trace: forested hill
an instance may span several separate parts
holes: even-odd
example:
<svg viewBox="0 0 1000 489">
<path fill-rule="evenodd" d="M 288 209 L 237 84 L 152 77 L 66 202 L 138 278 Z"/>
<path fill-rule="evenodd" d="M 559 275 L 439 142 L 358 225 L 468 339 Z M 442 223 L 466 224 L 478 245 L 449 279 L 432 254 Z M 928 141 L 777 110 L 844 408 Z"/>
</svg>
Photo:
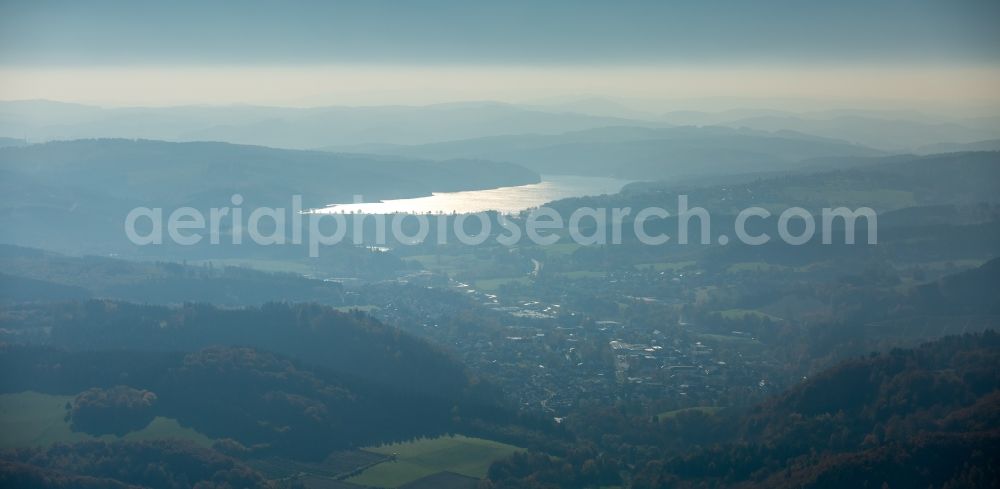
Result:
<svg viewBox="0 0 1000 489">
<path fill-rule="evenodd" d="M 958 153 L 924 156 L 905 155 L 881 158 L 832 159 L 800 171 L 756 175 L 750 174 L 722 177 L 708 181 L 664 180 L 629 184 L 617 195 L 568 199 L 549 204 L 558 209 L 569 209 L 584 205 L 597 207 L 630 206 L 640 208 L 656 205 L 675 211 L 677 195 L 688 195 L 691 205 L 698 205 L 717 213 L 734 215 L 745 207 L 756 205 L 773 206 L 796 205 L 812 210 L 824 207 L 851 206 L 867 206 L 881 212 L 920 206 L 963 205 L 998 202 L 995 182 L 1000 181 L 1000 151 Z"/>
<path fill-rule="evenodd" d="M 94 139 L 53 142 L 19 147 L 0 148 L 0 168 L 5 174 L 5 205 L 60 207 L 66 203 L 85 206 L 103 202 L 119 202 L 135 206 L 227 205 L 232 194 L 241 193 L 249 205 L 290 206 L 291 195 L 302 195 L 306 207 L 317 207 L 336 202 L 349 202 L 357 194 L 372 199 L 428 195 L 432 192 L 478 189 L 534 183 L 540 179 L 536 173 L 513 164 L 470 160 L 433 161 L 283 149 L 213 142 L 176 143 L 150 140 Z"/>
<path fill-rule="evenodd" d="M 204 302 L 226 306 L 246 306 L 278 301 L 311 302 L 336 306 L 343 305 L 344 291 L 341 283 L 306 278 L 298 274 L 264 272 L 244 267 L 215 265 L 211 262 L 195 265 L 165 262 L 138 262 L 99 256 L 68 256 L 36 249 L 0 245 L 0 303 L 59 301 L 95 298 L 106 298 L 153 304 L 180 304 L 186 302 Z M 358 263 L 373 253 L 359 248 L 349 248 Z"/>
<path fill-rule="evenodd" d="M 1000 257 L 989 261 L 980 267 L 945 277 L 939 281 L 918 287 L 914 302 L 916 307 L 925 311 L 931 311 L 941 314 L 987 314 L 1000 315 Z"/>
<path fill-rule="evenodd" d="M 454 402 L 466 394 L 471 382 L 463 367 L 448 355 L 423 341 L 405 334 L 360 312 L 342 313 L 330 308 L 312 304 L 289 305 L 280 303 L 270 303 L 258 308 L 224 309 L 202 304 L 188 304 L 175 308 L 95 300 L 81 303 L 43 304 L 7 308 L 0 319 L 0 327 L 4 332 L 3 341 L 40 343 L 76 350 L 193 351 L 216 345 L 242 345 L 262 348 L 309 362 L 339 373 L 391 389 L 440 399 L 444 402 Z"/>
<path fill-rule="evenodd" d="M 950 337 L 910 350 L 897 350 L 844 363 L 811 379 L 772 402 L 763 405 L 744 421 L 742 438 L 756 447 L 762 457 L 761 461 L 744 465 L 745 474 L 765 487 L 828 487 L 836 484 L 889 483 L 890 487 L 985 487 L 1000 480 L 1000 473 L 996 472 L 1000 434 L 996 429 L 1000 412 L 1000 335 L 990 331 L 979 335 Z M 697 455 L 679 465 L 691 468 L 698 460 Z M 715 465 L 725 466 L 725 454 Z M 912 467 L 922 467 L 922 472 L 913 472 Z M 908 457 L 920 462 L 904 462 Z M 871 480 L 880 476 L 886 481 Z"/>
<path fill-rule="evenodd" d="M 0 361 L 6 374 L 0 381 L 0 393 L 31 391 L 76 396 L 67 413 L 74 430 L 96 435 L 111 434 L 121 435 L 147 426 L 156 416 L 168 417 L 213 439 L 232 439 L 245 448 L 239 451 L 256 457 L 274 455 L 304 459 L 321 459 L 333 450 L 446 432 L 451 429 L 451 407 L 393 389 L 374 387 L 356 379 L 268 352 L 250 348 L 214 347 L 189 353 L 112 351 L 74 352 L 47 347 L 0 346 Z"/>
<path fill-rule="evenodd" d="M 0 452 L 0 486 L 39 489 L 131 489 L 150 487 L 178 488 L 193 487 L 237 487 L 249 489 L 279 489 L 279 485 L 266 479 L 263 475 L 237 460 L 206 448 L 173 440 L 153 440 L 149 441 L 115 442 L 91 441 L 68 445 L 60 445 L 48 449 L 34 448 Z M 125 459 L 132 463 L 120 463 Z"/>
</svg>

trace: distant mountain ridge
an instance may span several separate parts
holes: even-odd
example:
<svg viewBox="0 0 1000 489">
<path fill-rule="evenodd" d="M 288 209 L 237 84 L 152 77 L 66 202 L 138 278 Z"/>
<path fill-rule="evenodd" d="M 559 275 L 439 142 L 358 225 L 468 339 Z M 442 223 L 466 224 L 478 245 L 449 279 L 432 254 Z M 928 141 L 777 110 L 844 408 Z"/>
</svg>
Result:
<svg viewBox="0 0 1000 489">
<path fill-rule="evenodd" d="M 918 147 L 915 151 L 920 154 L 928 154 L 952 152 L 983 151 L 996 151 L 1000 150 L 1000 139 L 993 139 L 966 143 L 939 143 Z"/>
<path fill-rule="evenodd" d="M 778 130 L 790 127 L 812 134 L 841 139 L 890 151 L 905 151 L 924 144 L 929 140 L 955 140 L 972 141 L 978 138 L 988 137 L 989 133 L 952 123 L 930 123 L 914 121 L 888 120 L 851 115 L 827 119 L 815 120 L 798 117 L 785 117 L 771 116 L 742 119 L 724 123 L 731 127 L 746 127 L 764 130 Z"/>
<path fill-rule="evenodd" d="M 543 173 L 606 176 L 639 179 L 656 179 L 684 175 L 701 175 L 786 169 L 803 160 L 825 157 L 853 157 L 882 155 L 880 151 L 836 140 L 790 131 L 770 132 L 714 126 L 703 127 L 685 126 L 662 128 L 630 126 L 613 126 L 552 135 L 538 134 L 521 134 L 489 137 L 412 146 L 388 145 L 365 145 L 334 147 L 328 149 L 437 159 L 454 158 L 479 158 L 516 163 Z"/>
<path fill-rule="evenodd" d="M 470 138 L 524 131 L 551 134 L 614 125 L 641 125 L 666 128 L 667 123 L 557 111 L 549 111 L 497 102 L 472 102 L 437 104 L 422 106 L 333 106 L 302 108 L 255 106 L 200 106 L 107 108 L 42 100 L 0 102 L 0 134 L 23 134 L 32 141 L 119 137 L 185 141 L 219 141 L 294 149 L 309 149 L 332 145 L 372 143 L 417 144 L 461 138 Z"/>
<path fill-rule="evenodd" d="M 730 110 L 719 112 L 703 112 L 691 111 L 665 113 L 660 120 L 675 124 L 711 125 L 769 131 L 793 130 L 824 137 L 842 140 L 890 152 L 924 152 L 919 149 L 929 144 L 954 143 L 962 144 L 995 138 L 999 135 L 997 127 L 988 120 L 966 119 L 953 119 L 931 116 L 914 111 L 896 110 L 832 110 L 798 113 L 773 110 Z"/>
<path fill-rule="evenodd" d="M 789 130 L 850 142 L 890 152 L 920 151 L 921 146 L 954 143 L 962 144 L 1000 138 L 1000 128 L 995 117 L 957 118 L 927 114 L 911 110 L 849 109 L 796 112 L 761 108 L 735 108 L 720 111 L 664 110 L 676 105 L 662 101 L 624 102 L 592 97 L 553 103 L 517 104 L 492 101 L 475 101 L 419 105 L 286 107 L 239 105 L 106 108 L 45 100 L 0 101 L 0 134 L 23 137 L 31 142 L 88 138 L 124 137 L 181 141 L 209 140 L 297 149 L 364 144 L 394 144 L 415 145 L 520 133 L 555 134 L 612 126 L 663 128 L 678 126 L 718 126 L 769 131 Z M 753 105 L 752 101 L 732 102 Z"/>
<path fill-rule="evenodd" d="M 0 137 L 0 147 L 23 146 L 29 144 L 23 139 L 11 138 L 7 137 Z"/>
</svg>

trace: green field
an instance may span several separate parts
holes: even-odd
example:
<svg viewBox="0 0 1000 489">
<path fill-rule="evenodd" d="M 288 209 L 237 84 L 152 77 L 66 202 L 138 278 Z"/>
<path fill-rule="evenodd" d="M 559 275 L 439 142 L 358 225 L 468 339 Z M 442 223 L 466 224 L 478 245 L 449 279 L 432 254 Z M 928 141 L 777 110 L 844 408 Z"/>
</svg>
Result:
<svg viewBox="0 0 1000 489">
<path fill-rule="evenodd" d="M 675 417 L 679 414 L 687 412 L 694 412 L 699 411 L 709 415 L 714 414 L 723 408 L 719 407 L 691 407 L 689 408 L 685 408 L 664 412 L 657 415 L 658 420 L 669 419 Z"/>
<path fill-rule="evenodd" d="M 74 396 L 64 396 L 43 394 L 31 391 L 14 394 L 0 394 L 0 448 L 8 448 L 34 446 L 46 446 L 58 442 L 70 442 L 97 439 L 117 439 L 112 435 L 97 437 L 84 433 L 72 431 L 69 424 L 64 418 L 66 414 L 65 404 L 73 400 Z M 187 439 L 204 446 L 210 446 L 213 442 L 209 438 L 191 429 L 180 426 L 176 420 L 157 416 L 150 424 L 141 430 L 128 433 L 122 439 L 139 440 L 170 438 Z"/>
<path fill-rule="evenodd" d="M 365 449 L 377 453 L 396 456 L 396 460 L 379 464 L 348 480 L 348 482 L 372 487 L 395 488 L 414 480 L 443 471 L 448 471 L 480 479 L 485 476 L 490 465 L 495 461 L 507 456 L 520 449 L 513 446 L 484 439 L 464 437 L 459 435 L 373 447 Z"/>
<path fill-rule="evenodd" d="M 741 348 L 758 348 L 762 346 L 757 340 L 749 337 L 741 336 L 718 334 L 704 333 L 696 334 L 696 337 L 700 340 L 709 343 L 735 344 L 740 345 Z"/>
<path fill-rule="evenodd" d="M 404 260 L 414 261 L 418 263 L 424 268 L 433 272 L 444 273 L 451 275 L 456 273 L 462 270 L 456 264 L 452 257 L 445 255 L 415 255 L 404 257 Z"/>
</svg>

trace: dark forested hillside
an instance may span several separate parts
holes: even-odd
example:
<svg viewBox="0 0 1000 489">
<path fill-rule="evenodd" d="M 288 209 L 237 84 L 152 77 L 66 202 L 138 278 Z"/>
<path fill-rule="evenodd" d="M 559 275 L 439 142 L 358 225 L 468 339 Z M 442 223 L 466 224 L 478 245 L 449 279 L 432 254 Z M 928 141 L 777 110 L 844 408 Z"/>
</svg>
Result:
<svg viewBox="0 0 1000 489">
<path fill-rule="evenodd" d="M 641 208 L 652 205 L 664 206 L 671 210 L 676 209 L 676 194 L 688 195 L 690 202 L 716 212 L 729 214 L 752 205 L 797 205 L 813 210 L 826 206 L 867 206 L 882 212 L 918 206 L 969 205 L 998 201 L 995 184 L 1000 178 L 1000 152 L 968 152 L 925 156 L 904 155 L 880 158 L 836 158 L 815 160 L 795 171 L 730 176 L 713 180 L 667 179 L 630 184 L 618 195 L 570 199 L 552 204 L 557 208 L 569 208 L 574 205 L 603 206 L 629 206 Z"/>
<path fill-rule="evenodd" d="M 33 341 L 76 350 L 98 350 L 119 349 L 169 351 L 192 351 L 215 345 L 243 345 L 263 348 L 295 357 L 381 386 L 452 400 L 459 399 L 469 384 L 469 379 L 463 368 L 446 354 L 422 341 L 407 335 L 360 312 L 345 313 L 314 304 L 291 305 L 271 303 L 258 308 L 224 309 L 202 304 L 188 304 L 175 308 L 96 300 L 79 303 L 16 306 L 6 309 L 0 322 L 7 340 Z"/>
<path fill-rule="evenodd" d="M 946 277 L 939 281 L 919 287 L 914 296 L 914 305 L 924 311 L 932 311 L 938 314 L 960 315 L 965 314 L 985 314 L 1000 315 L 1000 258 L 996 258 L 975 269 L 962 272 Z"/>
<path fill-rule="evenodd" d="M 108 433 L 120 435 L 143 428 L 156 416 L 169 417 L 214 439 L 231 439 L 245 447 L 241 453 L 257 457 L 272 455 L 320 460 L 333 450 L 414 436 L 439 434 L 453 428 L 450 416 L 452 406 L 432 397 L 383 386 L 376 387 L 350 376 L 311 366 L 263 351 L 248 348 L 214 347 L 190 353 L 153 352 L 137 353 L 117 351 L 73 352 L 42 347 L 5 346 L 0 352 L 0 360 L 6 373 L 0 384 L 0 393 L 31 391 L 77 396 L 67 413 L 74 430 L 100 435 Z"/>
<path fill-rule="evenodd" d="M 280 487 L 243 463 L 214 451 L 181 442 L 159 440 L 139 442 L 107 442 L 97 441 L 55 446 L 47 449 L 24 449 L 0 451 L 0 486 L 36 489 L 129 489 L 141 487 L 153 487 L 167 489 L 178 489 L 194 487 L 238 487 L 250 489 L 264 489 Z"/>
<path fill-rule="evenodd" d="M 60 301 L 90 298 L 108 298 L 155 304 L 180 304 L 186 302 L 205 302 L 227 306 L 255 305 L 276 301 L 314 302 L 331 305 L 343 305 L 344 291 L 340 283 L 307 278 L 291 273 L 267 273 L 244 267 L 214 266 L 210 261 L 198 266 L 164 262 L 140 262 L 97 256 L 73 257 L 40 250 L 0 244 L 0 266 L 4 271 L 0 276 L 0 302 Z M 362 257 L 371 254 L 365 250 L 355 249 L 345 253 L 364 263 Z"/>
</svg>

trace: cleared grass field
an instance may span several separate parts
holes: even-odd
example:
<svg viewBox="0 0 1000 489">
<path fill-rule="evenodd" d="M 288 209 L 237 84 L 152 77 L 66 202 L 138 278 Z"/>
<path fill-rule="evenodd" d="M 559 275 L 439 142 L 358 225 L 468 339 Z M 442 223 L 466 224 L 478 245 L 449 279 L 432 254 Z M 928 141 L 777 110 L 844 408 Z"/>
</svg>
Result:
<svg viewBox="0 0 1000 489">
<path fill-rule="evenodd" d="M 253 458 L 246 461 L 249 465 L 271 479 L 288 479 L 300 476 L 306 487 L 357 487 L 338 481 L 342 475 L 353 473 L 371 465 L 385 461 L 387 457 L 381 454 L 360 450 L 344 450 L 331 453 L 322 461 L 318 462 L 294 460 L 277 456 L 261 458 Z"/>
<path fill-rule="evenodd" d="M 476 489 L 479 479 L 449 472 L 439 472 L 439 473 L 416 480 L 405 485 L 400 489 Z"/>
<path fill-rule="evenodd" d="M 417 262 L 426 269 L 434 272 L 452 274 L 457 273 L 459 269 L 451 258 L 451 257 L 443 255 L 415 255 L 403 257 L 403 259 Z"/>
<path fill-rule="evenodd" d="M 685 408 L 664 412 L 657 415 L 658 419 L 661 420 L 673 418 L 682 413 L 689 412 L 701 412 L 710 415 L 712 415 L 722 409 L 721 407 L 695 407 Z"/>
<path fill-rule="evenodd" d="M 35 392 L 24 392 L 15 394 L 0 394 L 0 448 L 7 448 L 50 445 L 57 442 L 70 442 L 97 439 L 112 440 L 118 438 L 111 434 L 97 437 L 84 433 L 72 431 L 69 424 L 65 419 L 66 412 L 65 405 L 75 397 L 44 394 Z M 128 433 L 122 438 L 128 440 L 139 440 L 173 438 L 187 439 L 204 446 L 210 446 L 213 440 L 193 430 L 180 426 L 176 420 L 169 418 L 157 417 L 141 430 Z"/>
<path fill-rule="evenodd" d="M 760 348 L 762 344 L 758 341 L 749 337 L 718 334 L 702 333 L 695 336 L 703 342 L 711 343 L 732 344 L 737 344 L 744 348 Z"/>
<path fill-rule="evenodd" d="M 387 455 L 395 454 L 396 460 L 379 464 L 346 481 L 370 487 L 397 488 L 409 482 L 443 471 L 448 471 L 471 477 L 480 478 L 485 476 L 489 467 L 494 461 L 506 457 L 520 449 L 514 446 L 489 440 L 459 436 L 449 436 L 367 448 L 366 450 Z"/>
</svg>

